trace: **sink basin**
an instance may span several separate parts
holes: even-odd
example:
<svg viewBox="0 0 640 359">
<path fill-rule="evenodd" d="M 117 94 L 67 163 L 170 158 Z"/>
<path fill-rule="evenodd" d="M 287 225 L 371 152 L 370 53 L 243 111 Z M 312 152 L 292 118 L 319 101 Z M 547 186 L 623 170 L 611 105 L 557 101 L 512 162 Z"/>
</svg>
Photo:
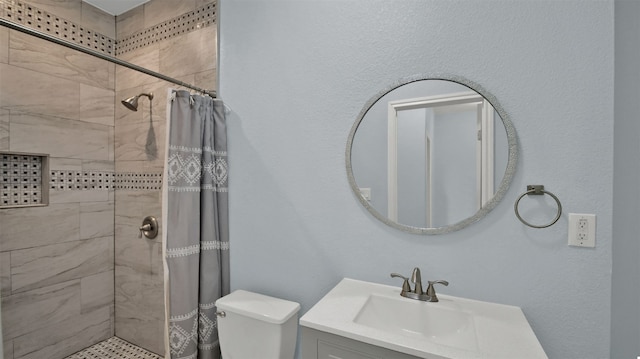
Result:
<svg viewBox="0 0 640 359">
<path fill-rule="evenodd" d="M 441 305 L 431 305 L 415 300 L 409 301 L 399 296 L 391 297 L 373 294 L 369 296 L 359 312 L 354 319 L 355 323 L 371 327 L 379 330 L 420 339 L 424 339 L 445 345 L 455 346 L 469 350 L 477 350 L 477 346 L 473 316 L 448 303 Z"/>
<path fill-rule="evenodd" d="M 547 358 L 533 331 L 519 307 L 497 304 L 450 296 L 438 293 L 439 302 L 431 303 L 400 297 L 400 287 L 384 285 L 345 278 L 326 295 L 300 319 L 300 325 L 321 331 L 422 358 Z"/>
</svg>

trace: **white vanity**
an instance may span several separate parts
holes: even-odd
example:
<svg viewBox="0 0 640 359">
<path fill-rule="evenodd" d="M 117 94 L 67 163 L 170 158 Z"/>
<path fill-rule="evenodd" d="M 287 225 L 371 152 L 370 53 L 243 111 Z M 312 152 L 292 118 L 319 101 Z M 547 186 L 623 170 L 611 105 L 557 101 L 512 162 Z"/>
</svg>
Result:
<svg viewBox="0 0 640 359">
<path fill-rule="evenodd" d="M 300 319 L 302 338 L 302 359 L 332 359 L 409 358 L 485 358 L 489 359 L 508 358 L 547 358 L 527 320 L 519 307 L 484 302 L 438 294 L 439 302 L 433 303 L 400 297 L 400 288 L 345 278 Z"/>
</svg>

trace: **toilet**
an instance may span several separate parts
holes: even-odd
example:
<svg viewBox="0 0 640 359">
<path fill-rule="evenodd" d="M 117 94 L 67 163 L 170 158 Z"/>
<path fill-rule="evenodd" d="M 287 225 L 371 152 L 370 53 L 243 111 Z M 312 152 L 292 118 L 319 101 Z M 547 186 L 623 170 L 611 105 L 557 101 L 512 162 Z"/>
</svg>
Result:
<svg viewBox="0 0 640 359">
<path fill-rule="evenodd" d="M 242 290 L 237 290 L 219 299 L 216 303 L 218 313 L 217 322 L 221 353 L 223 359 L 290 359 L 294 358 L 297 336 L 297 315 L 301 304 L 294 302 Z"/>
</svg>

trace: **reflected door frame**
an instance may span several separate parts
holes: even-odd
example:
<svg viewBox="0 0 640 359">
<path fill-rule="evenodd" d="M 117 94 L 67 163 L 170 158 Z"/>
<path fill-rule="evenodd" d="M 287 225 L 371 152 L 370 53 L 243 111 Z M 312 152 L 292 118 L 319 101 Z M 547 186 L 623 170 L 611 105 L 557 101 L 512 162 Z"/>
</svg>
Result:
<svg viewBox="0 0 640 359">
<path fill-rule="evenodd" d="M 494 115 L 495 111 L 492 105 L 482 96 L 475 92 L 461 92 L 435 96 L 398 100 L 388 102 L 387 160 L 388 206 L 388 218 L 393 221 L 398 222 L 398 138 L 398 112 L 407 110 L 424 109 L 431 109 L 435 107 L 476 104 L 478 134 L 476 152 L 477 159 L 476 164 L 477 181 L 476 182 L 477 195 L 476 199 L 478 210 L 493 197 L 494 191 Z M 426 186 L 426 217 L 427 227 L 431 227 L 431 219 L 432 207 L 430 145 L 427 141 L 426 149 L 427 169 L 426 177 L 427 181 Z"/>
</svg>

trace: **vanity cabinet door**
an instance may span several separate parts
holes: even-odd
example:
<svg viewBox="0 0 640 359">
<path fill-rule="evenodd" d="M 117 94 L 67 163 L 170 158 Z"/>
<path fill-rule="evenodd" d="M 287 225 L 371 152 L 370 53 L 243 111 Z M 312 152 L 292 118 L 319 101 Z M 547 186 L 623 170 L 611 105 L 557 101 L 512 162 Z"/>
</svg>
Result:
<svg viewBox="0 0 640 359">
<path fill-rule="evenodd" d="M 420 359 L 417 357 L 355 340 L 325 332 L 301 326 L 301 339 L 302 337 L 300 357 L 303 359 Z"/>
<path fill-rule="evenodd" d="M 351 349 L 346 348 L 322 341 L 318 341 L 318 359 L 383 359 L 377 356 L 372 356 L 368 354 Z"/>
</svg>

